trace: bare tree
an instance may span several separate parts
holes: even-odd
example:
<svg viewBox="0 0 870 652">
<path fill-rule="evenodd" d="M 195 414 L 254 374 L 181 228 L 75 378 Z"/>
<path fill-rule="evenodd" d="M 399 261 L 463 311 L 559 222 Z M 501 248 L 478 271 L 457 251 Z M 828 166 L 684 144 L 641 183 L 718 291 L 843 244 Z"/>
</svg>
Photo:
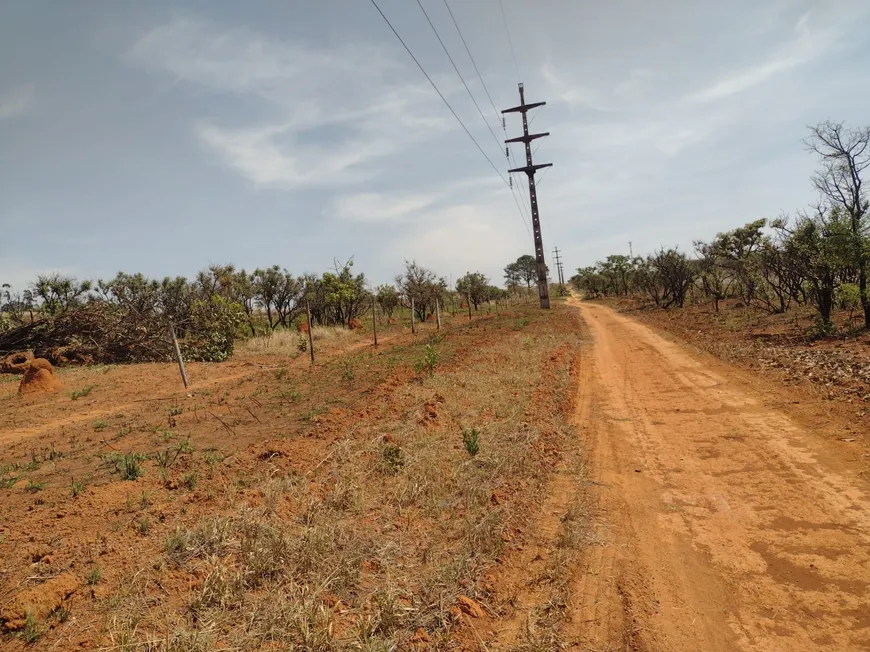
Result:
<svg viewBox="0 0 870 652">
<path fill-rule="evenodd" d="M 852 236 L 852 250 L 858 273 L 860 297 L 864 314 L 865 328 L 870 328 L 870 298 L 867 291 L 867 267 L 868 263 L 867 226 L 868 203 L 861 175 L 870 167 L 870 127 L 855 129 L 845 127 L 844 123 L 827 121 L 810 128 L 810 136 L 804 141 L 807 148 L 819 157 L 821 166 L 812 179 L 814 184 L 826 202 L 842 208 L 849 219 Z"/>
</svg>

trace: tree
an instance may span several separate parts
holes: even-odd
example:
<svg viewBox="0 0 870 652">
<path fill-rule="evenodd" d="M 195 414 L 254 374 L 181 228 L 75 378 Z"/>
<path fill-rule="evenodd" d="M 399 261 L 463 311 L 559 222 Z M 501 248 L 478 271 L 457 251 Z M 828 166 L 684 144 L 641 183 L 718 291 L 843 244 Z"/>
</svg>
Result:
<svg viewBox="0 0 870 652">
<path fill-rule="evenodd" d="M 34 297 L 39 300 L 42 310 L 51 316 L 57 315 L 82 304 L 88 292 L 92 289 L 93 285 L 91 281 L 87 280 L 79 282 L 73 277 L 68 277 L 56 273 L 47 275 L 38 275 L 36 280 L 31 286 Z"/>
<path fill-rule="evenodd" d="M 751 303 L 755 298 L 759 279 L 755 265 L 756 261 L 756 252 L 761 248 L 765 241 L 765 236 L 763 230 L 767 223 L 767 219 L 759 219 L 731 231 L 717 234 L 713 244 L 715 254 L 719 257 L 719 262 L 732 277 L 747 304 Z"/>
<path fill-rule="evenodd" d="M 818 156 L 821 166 L 812 179 L 813 183 L 827 203 L 841 208 L 848 220 L 851 236 L 849 250 L 854 263 L 858 270 L 858 284 L 863 311 L 865 328 L 870 328 L 870 298 L 867 286 L 867 268 L 870 257 L 867 229 L 868 202 L 862 176 L 870 165 L 870 127 L 855 129 L 846 128 L 844 124 L 827 121 L 810 128 L 810 135 L 805 142 L 807 149 Z"/>
<path fill-rule="evenodd" d="M 161 284 L 155 280 L 148 279 L 140 273 L 134 274 L 127 274 L 123 272 L 118 272 L 115 278 L 109 281 L 98 280 L 97 289 L 104 299 L 118 304 L 143 315 L 156 310 L 160 304 Z"/>
<path fill-rule="evenodd" d="M 483 274 L 479 272 L 470 273 L 470 272 L 456 281 L 456 290 L 473 304 L 475 310 L 477 310 L 482 302 L 488 300 L 490 295 L 489 288 L 489 279 Z"/>
<path fill-rule="evenodd" d="M 606 278 L 612 289 L 612 294 L 619 295 L 625 295 L 629 294 L 632 277 L 634 273 L 637 262 L 624 255 L 609 255 L 605 261 L 598 263 L 599 273 Z"/>
<path fill-rule="evenodd" d="M 400 304 L 400 300 L 399 293 L 393 285 L 382 285 L 377 287 L 376 292 L 376 300 L 382 311 L 386 316 L 390 320 L 395 310 Z"/>
<path fill-rule="evenodd" d="M 694 244 L 699 263 L 698 268 L 698 275 L 705 295 L 713 301 L 714 311 L 719 312 L 719 302 L 727 298 L 729 290 L 734 279 L 720 263 L 720 253 L 715 243 L 707 243 L 697 240 Z"/>
<path fill-rule="evenodd" d="M 504 273 L 505 285 L 510 291 L 515 292 L 520 286 L 524 279 L 520 264 L 517 262 L 511 262 L 504 269 Z"/>
<path fill-rule="evenodd" d="M 350 327 L 351 322 L 367 312 L 370 302 L 370 295 L 366 289 L 366 280 L 364 274 L 354 276 L 351 271 L 354 260 L 350 259 L 342 266 L 335 262 L 335 272 L 325 272 L 317 283 L 316 299 L 312 308 L 312 315 L 321 324 L 333 325 L 340 324 Z"/>
<path fill-rule="evenodd" d="M 270 329 L 273 330 L 280 326 L 287 328 L 301 309 L 302 305 L 303 282 L 296 278 L 286 270 L 277 265 L 264 269 L 256 269 L 252 276 L 252 288 L 254 292 L 254 299 L 259 307 L 265 310 Z"/>
<path fill-rule="evenodd" d="M 590 266 L 583 268 L 578 268 L 577 273 L 571 280 L 577 290 L 582 291 L 590 298 L 598 298 L 605 295 L 607 290 L 605 280 L 598 271 L 598 266 Z"/>
<path fill-rule="evenodd" d="M 447 284 L 445 278 L 438 278 L 434 272 L 418 264 L 414 261 L 405 261 L 405 273 L 396 277 L 395 282 L 409 303 L 413 298 L 415 314 L 420 321 L 424 321 L 429 313 L 434 311 L 434 303 L 436 299 L 440 299 L 447 288 Z"/>
<path fill-rule="evenodd" d="M 684 307 L 687 292 L 694 282 L 696 272 L 694 267 L 685 254 L 675 249 L 666 250 L 662 248 L 656 253 L 647 257 L 638 270 L 639 285 L 650 295 L 658 306 L 668 308 L 673 305 Z"/>
<path fill-rule="evenodd" d="M 254 282 L 254 275 L 247 272 L 243 269 L 236 273 L 233 282 L 233 292 L 235 301 L 241 306 L 247 318 L 248 325 L 252 336 L 256 336 L 255 320 L 256 298 L 256 288 Z"/>
<path fill-rule="evenodd" d="M 789 229 L 785 220 L 774 225 L 784 236 L 784 245 L 786 254 L 799 270 L 809 290 L 808 294 L 823 323 L 830 324 L 836 289 L 846 276 L 852 253 L 851 244 L 852 236 L 850 218 L 844 216 L 838 205 L 826 211 L 818 210 L 815 216 L 800 215 L 794 229 Z"/>
<path fill-rule="evenodd" d="M 516 263 L 519 274 L 519 278 L 526 283 L 527 289 L 530 288 L 533 283 L 537 281 L 537 263 L 535 257 L 530 255 L 523 255 L 518 258 Z"/>
</svg>

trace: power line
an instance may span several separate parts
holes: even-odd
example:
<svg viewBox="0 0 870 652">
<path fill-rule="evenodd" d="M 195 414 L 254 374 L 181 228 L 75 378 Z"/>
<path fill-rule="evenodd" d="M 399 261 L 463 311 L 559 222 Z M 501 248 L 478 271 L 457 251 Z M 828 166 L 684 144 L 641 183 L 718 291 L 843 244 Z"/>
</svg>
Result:
<svg viewBox="0 0 870 652">
<path fill-rule="evenodd" d="M 496 116 L 498 121 L 499 113 L 496 107 L 486 84 L 479 69 L 467 43 L 455 17 L 450 7 L 448 0 L 443 0 L 446 8 L 451 18 L 455 28 L 463 44 L 475 71 Z M 527 205 L 528 201 L 523 188 L 521 184 L 518 189 L 523 200 L 522 204 L 515 198 L 526 221 L 530 218 Z M 507 156 L 511 163 L 512 167 L 517 167 L 512 153 L 508 148 Z M 490 127 L 490 132 L 496 141 L 500 150 L 502 143 L 497 138 Z M 489 125 L 480 108 L 476 101 L 475 105 L 489 128 Z M 465 87 L 474 102 L 473 95 L 466 83 Z M 512 193 L 515 193 L 512 184 L 510 186 Z M 503 130 L 505 130 L 504 122 L 502 121 Z M 505 132 L 505 138 L 507 138 L 506 131 Z M 459 74 L 458 69 L 456 74 Z M 443 40 L 442 47 L 444 47 Z M 451 64 L 453 62 L 451 57 Z M 454 62 L 454 69 L 456 67 Z M 426 13 L 424 9 L 424 14 Z M 450 56 L 448 52 L 448 57 Z"/>
<path fill-rule="evenodd" d="M 513 186 L 501 173 L 474 137 L 427 72 L 378 5 L 376 0 L 370 0 L 372 4 L 420 70 L 446 106 L 465 132 L 499 177 L 511 191 L 519 209 L 520 205 L 513 191 Z M 525 215 L 520 208 L 520 215 L 527 230 L 531 234 Z"/>
<path fill-rule="evenodd" d="M 536 186 L 539 187 L 544 179 L 551 168 L 546 168 L 548 169 L 545 169 L 541 176 L 540 180 L 537 181 Z"/>
<path fill-rule="evenodd" d="M 503 21 L 504 26 L 510 48 L 511 53 L 517 76 L 518 82 L 521 81 L 516 57 L 514 48 L 504 10 L 502 0 L 498 0 L 500 9 L 502 15 Z"/>
<path fill-rule="evenodd" d="M 492 107 L 495 116 L 498 122 L 499 113 L 489 92 L 468 45 L 461 31 L 449 5 L 448 0 L 443 0 L 449 14 L 464 46 L 471 62 Z"/>
<path fill-rule="evenodd" d="M 498 139 L 484 115 L 454 60 L 422 4 L 421 0 L 416 1 L 436 37 L 458 76 L 463 84 L 469 96 L 493 138 L 496 143 L 498 149 L 501 150 L 502 144 Z"/>
<path fill-rule="evenodd" d="M 373 5 L 402 45 L 406 51 L 424 75 L 438 95 L 447 107 L 468 136 L 474 143 L 477 148 L 504 183 L 510 187 L 510 184 L 501 173 L 459 117 L 458 115 L 437 86 L 391 23 L 380 8 L 375 0 L 370 0 Z"/>
</svg>

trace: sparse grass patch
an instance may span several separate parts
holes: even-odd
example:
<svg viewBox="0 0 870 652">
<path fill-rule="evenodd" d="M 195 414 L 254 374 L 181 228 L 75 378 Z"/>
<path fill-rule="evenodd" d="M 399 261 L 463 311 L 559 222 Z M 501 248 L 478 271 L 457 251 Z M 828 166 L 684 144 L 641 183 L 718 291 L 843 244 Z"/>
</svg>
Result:
<svg viewBox="0 0 870 652">
<path fill-rule="evenodd" d="M 141 462 L 147 457 L 140 453 L 129 453 L 125 454 L 114 453 L 102 455 L 103 463 L 112 467 L 114 471 L 120 475 L 123 480 L 134 481 L 142 475 L 142 471 Z"/>
<path fill-rule="evenodd" d="M 94 586 L 100 582 L 103 576 L 102 566 L 93 566 L 86 576 L 86 583 L 90 586 Z"/>
<path fill-rule="evenodd" d="M 29 478 L 27 485 L 25 487 L 25 491 L 32 493 L 36 493 L 43 490 L 46 486 L 46 482 L 37 482 Z"/>
<path fill-rule="evenodd" d="M 86 387 L 70 392 L 69 395 L 70 399 L 74 401 L 87 396 L 90 394 L 94 387 L 92 386 L 86 386 Z"/>
<path fill-rule="evenodd" d="M 198 473 L 192 471 L 187 473 L 183 476 L 182 485 L 189 490 L 193 490 L 196 486 L 199 480 L 199 477 Z"/>
<path fill-rule="evenodd" d="M 25 624 L 22 632 L 22 636 L 27 644 L 32 644 L 36 642 L 42 634 L 43 632 L 42 628 L 37 624 L 35 613 L 29 609 L 25 613 Z"/>
<path fill-rule="evenodd" d="M 72 497 L 77 497 L 83 493 L 85 488 L 85 484 L 84 480 L 76 480 L 75 478 L 71 478 L 70 484 Z"/>
</svg>

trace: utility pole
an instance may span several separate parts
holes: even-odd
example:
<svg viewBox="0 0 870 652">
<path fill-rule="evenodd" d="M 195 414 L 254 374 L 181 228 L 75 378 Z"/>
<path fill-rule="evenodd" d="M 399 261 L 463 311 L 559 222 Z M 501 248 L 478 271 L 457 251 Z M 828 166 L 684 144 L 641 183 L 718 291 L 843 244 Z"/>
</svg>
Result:
<svg viewBox="0 0 870 652">
<path fill-rule="evenodd" d="M 505 143 L 521 142 L 525 144 L 526 160 L 526 166 L 509 170 L 509 173 L 523 172 L 527 173 L 529 190 L 535 247 L 540 305 L 542 309 L 549 309 L 550 305 L 543 245 L 541 233 L 539 214 L 534 176 L 537 170 L 552 166 L 552 163 L 534 165 L 532 159 L 531 142 L 538 138 L 548 136 L 550 132 L 529 135 L 527 112 L 532 109 L 544 106 L 547 102 L 540 102 L 528 104 L 525 103 L 523 83 L 519 83 L 520 106 L 502 110 L 502 114 L 518 112 L 522 114 L 523 126 L 523 136 L 505 140 Z"/>
<path fill-rule="evenodd" d="M 556 247 L 553 252 L 555 261 L 556 263 L 558 278 L 560 286 L 564 286 L 564 279 L 562 267 L 562 262 L 560 257 L 560 253 L 558 247 Z"/>
</svg>

